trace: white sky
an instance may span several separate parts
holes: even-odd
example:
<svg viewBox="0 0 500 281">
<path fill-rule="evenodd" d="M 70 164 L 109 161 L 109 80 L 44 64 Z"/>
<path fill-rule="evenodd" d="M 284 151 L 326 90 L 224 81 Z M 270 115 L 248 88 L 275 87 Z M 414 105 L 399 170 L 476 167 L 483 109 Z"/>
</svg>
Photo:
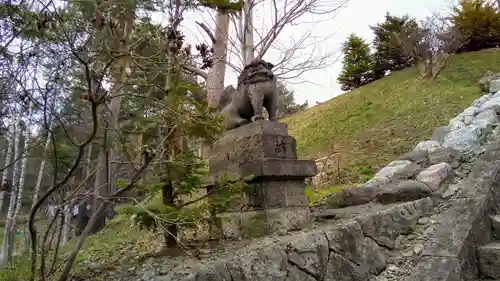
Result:
<svg viewBox="0 0 500 281">
<path fill-rule="evenodd" d="M 433 11 L 439 10 L 446 11 L 450 0 L 349 0 L 346 7 L 337 12 L 335 17 L 325 20 L 314 28 L 313 38 L 307 42 L 312 43 L 316 40 L 322 40 L 315 47 L 307 50 L 317 52 L 329 52 L 335 50 L 340 50 L 342 42 L 347 38 L 349 34 L 354 33 L 371 42 L 373 36 L 369 26 L 383 21 L 386 11 L 400 15 L 409 14 L 418 20 L 423 19 Z M 315 105 L 316 101 L 323 102 L 342 93 L 336 79 L 342 67 L 341 59 L 335 63 L 320 70 L 310 71 L 301 76 L 302 84 L 297 80 L 293 80 L 286 85 L 295 91 L 295 100 L 301 103 L 307 100 L 310 105 Z M 195 25 L 193 21 L 202 21 L 213 27 L 214 22 L 210 14 L 197 12 L 185 14 L 184 29 L 188 42 L 200 42 L 200 39 L 207 41 L 199 27 Z M 282 45 L 289 44 L 311 27 L 310 23 L 317 21 L 317 16 L 307 15 L 299 19 L 301 23 L 306 23 L 284 29 L 278 37 Z M 266 25 L 264 19 L 269 8 L 256 12 L 254 25 L 256 30 L 266 29 Z M 271 62 L 276 62 L 281 52 L 275 49 L 271 49 L 263 58 Z M 237 74 L 228 67 L 225 81 L 226 85 L 235 83 Z M 156 20 L 165 22 L 166 17 L 158 13 L 152 16 Z M 234 56 L 229 58 L 232 63 L 239 63 Z M 229 28 L 234 32 L 234 27 Z M 306 51 L 303 55 L 307 55 Z"/>
</svg>

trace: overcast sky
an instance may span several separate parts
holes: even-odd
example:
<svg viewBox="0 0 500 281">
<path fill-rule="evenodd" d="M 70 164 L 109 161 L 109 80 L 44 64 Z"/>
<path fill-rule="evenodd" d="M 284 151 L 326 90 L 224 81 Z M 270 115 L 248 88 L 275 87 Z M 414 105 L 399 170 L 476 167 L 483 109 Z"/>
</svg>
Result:
<svg viewBox="0 0 500 281">
<path fill-rule="evenodd" d="M 308 15 L 301 18 L 299 26 L 288 26 L 279 36 L 280 44 L 285 46 L 296 40 L 310 28 L 311 24 L 315 24 L 314 32 L 307 43 L 312 44 L 316 40 L 322 40 L 313 48 L 308 49 L 301 55 L 305 56 L 312 52 L 322 54 L 340 49 L 342 43 L 351 33 L 355 33 L 366 40 L 371 41 L 373 36 L 369 26 L 383 21 L 386 11 L 400 15 L 409 14 L 419 20 L 423 19 L 433 11 L 438 10 L 445 10 L 449 6 L 450 0 L 353 0 L 349 0 L 346 6 L 336 13 L 334 17 L 330 17 L 317 25 L 317 16 Z M 301 103 L 307 100 L 310 105 L 315 105 L 316 101 L 323 102 L 342 93 L 336 79 L 341 69 L 342 65 L 341 60 L 320 70 L 310 71 L 301 76 L 300 80 L 308 82 L 297 83 L 297 78 L 286 85 L 294 90 L 296 101 Z M 203 38 L 203 32 L 194 24 L 195 20 L 202 21 L 212 26 L 214 25 L 211 15 L 207 13 L 203 14 L 198 12 L 185 15 L 184 29 L 188 42 L 200 42 Z M 266 13 L 269 13 L 269 9 L 265 7 L 256 12 L 254 25 L 257 30 L 266 28 Z M 281 52 L 272 48 L 263 58 L 272 62 L 278 60 Z M 237 74 L 228 67 L 225 84 L 234 84 Z M 153 18 L 159 21 L 165 22 L 166 16 L 156 13 Z M 233 55 L 230 60 L 238 64 Z M 301 56 L 296 59 L 300 60 Z"/>
</svg>

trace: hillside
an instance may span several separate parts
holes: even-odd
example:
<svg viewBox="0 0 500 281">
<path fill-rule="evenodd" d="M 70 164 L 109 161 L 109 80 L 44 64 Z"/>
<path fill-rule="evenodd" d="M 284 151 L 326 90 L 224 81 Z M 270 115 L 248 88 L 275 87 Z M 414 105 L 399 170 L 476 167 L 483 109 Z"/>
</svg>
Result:
<svg viewBox="0 0 500 281">
<path fill-rule="evenodd" d="M 339 162 L 341 176 L 337 182 L 359 181 L 363 174 L 367 175 L 380 166 L 386 164 L 395 157 L 409 150 L 419 141 L 429 138 L 436 127 L 444 125 L 443 120 L 450 119 L 470 105 L 481 93 L 477 83 L 487 70 L 500 73 L 500 49 L 492 49 L 483 51 L 453 56 L 437 78 L 433 81 L 422 80 L 415 68 L 408 69 L 396 72 L 382 79 L 340 96 L 293 116 L 287 117 L 283 121 L 289 125 L 289 133 L 297 139 L 297 150 L 301 157 L 317 157 L 335 154 Z"/>
</svg>

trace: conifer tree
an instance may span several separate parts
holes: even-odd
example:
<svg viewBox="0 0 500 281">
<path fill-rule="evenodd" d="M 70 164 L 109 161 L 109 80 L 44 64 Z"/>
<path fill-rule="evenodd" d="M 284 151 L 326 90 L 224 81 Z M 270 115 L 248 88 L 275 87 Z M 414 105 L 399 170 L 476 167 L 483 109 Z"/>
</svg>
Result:
<svg viewBox="0 0 500 281">
<path fill-rule="evenodd" d="M 402 69 L 412 65 L 415 63 L 415 57 L 404 50 L 404 48 L 393 39 L 399 34 L 416 34 L 420 28 L 415 19 L 407 15 L 399 16 L 387 13 L 385 17 L 385 21 L 374 26 L 370 26 L 375 36 L 373 43 L 374 53 L 374 78 L 377 79 L 384 77 L 387 71 L 393 71 Z"/>
<path fill-rule="evenodd" d="M 370 53 L 369 45 L 361 38 L 352 33 L 343 45 L 342 51 L 344 56 L 343 61 L 343 69 L 337 80 L 341 85 L 341 89 L 344 91 L 348 91 L 366 84 L 372 81 L 371 75 L 372 71 L 372 59 Z"/>
</svg>

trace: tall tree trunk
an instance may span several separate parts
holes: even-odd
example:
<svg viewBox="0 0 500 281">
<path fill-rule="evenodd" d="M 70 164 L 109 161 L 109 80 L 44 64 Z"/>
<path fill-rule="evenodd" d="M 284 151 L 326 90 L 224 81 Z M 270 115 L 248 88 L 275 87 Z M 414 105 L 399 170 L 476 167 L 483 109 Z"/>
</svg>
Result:
<svg viewBox="0 0 500 281">
<path fill-rule="evenodd" d="M 63 246 L 64 245 L 70 240 L 70 236 L 71 222 L 73 202 L 71 202 L 64 206 L 63 214 L 64 216 L 62 234 L 62 238 L 61 242 Z"/>
<path fill-rule="evenodd" d="M 46 157 L 43 157 L 41 161 L 39 170 L 36 183 L 35 189 L 33 195 L 33 200 L 32 207 L 35 205 L 38 199 L 39 194 L 43 179 L 44 171 L 46 163 Z M 49 147 L 51 140 L 51 135 L 50 130 L 47 134 L 47 136 L 44 148 L 44 154 L 46 154 L 49 148 Z"/>
<path fill-rule="evenodd" d="M 229 13 L 222 9 L 218 9 L 215 20 L 215 34 L 214 32 L 215 41 L 213 46 L 214 50 L 213 57 L 214 63 L 212 68 L 210 68 L 207 79 L 207 100 L 209 108 L 215 109 L 218 107 L 220 98 L 224 87 L 224 82 L 226 66 L 228 43 L 229 21 Z"/>
<path fill-rule="evenodd" d="M 255 46 L 253 32 L 254 32 L 253 19 L 253 10 L 254 0 L 246 0 L 244 6 L 244 21 L 242 33 L 243 33 L 242 51 L 243 65 L 244 66 L 251 62 L 254 58 L 254 52 Z"/>
<path fill-rule="evenodd" d="M 15 209 L 16 199 L 16 194 L 18 189 L 18 185 L 15 179 L 16 179 L 18 167 L 14 162 L 14 168 L 12 178 L 12 189 L 10 193 L 10 198 L 9 207 L 5 224 L 4 234 L 4 238 L 2 246 L 2 250 L 0 254 L 0 264 L 4 264 L 11 260 L 12 255 L 13 239 L 12 235 L 13 227 L 13 217 Z M 20 138 L 19 134 L 20 116 L 18 115 L 16 119 L 13 132 L 14 136 L 14 155 L 16 162 L 19 157 L 19 142 Z"/>
<path fill-rule="evenodd" d="M 75 235 L 78 236 L 82 233 L 86 225 L 87 221 L 88 210 L 87 208 L 88 202 L 84 201 L 78 203 L 78 214 L 76 218 L 75 225 Z M 84 171 L 83 180 L 90 182 L 92 165 L 91 156 L 92 158 L 92 143 L 90 143 L 88 147 L 87 156 L 85 163 L 85 167 Z M 86 181 L 84 184 L 87 191 L 92 189 Z"/>
<path fill-rule="evenodd" d="M 110 92 L 111 100 L 108 105 L 109 111 L 106 121 L 106 130 L 105 134 L 108 134 L 109 141 L 111 144 L 108 149 L 103 150 L 103 155 L 100 156 L 99 167 L 103 166 L 107 169 L 97 172 L 95 182 L 95 192 L 102 197 L 107 197 L 115 188 L 116 175 L 118 171 L 118 166 L 117 162 L 119 153 L 118 152 L 119 116 L 122 98 L 128 77 L 127 70 L 130 64 L 130 58 L 127 54 L 131 39 L 134 22 L 135 10 L 135 2 L 124 4 L 131 6 L 125 7 L 122 5 L 118 5 L 118 14 L 114 15 L 119 21 L 114 34 L 110 35 L 110 46 L 118 53 L 122 55 L 111 67 L 111 74 L 114 81 L 114 85 Z M 92 231 L 93 233 L 99 230 L 104 226 L 109 210 L 99 213 L 99 217 Z M 102 200 L 96 199 L 94 202 L 93 211 L 97 211 L 103 204 Z M 108 1 L 110 5 L 117 4 L 112 1 Z M 107 204 L 105 208 L 111 208 Z M 103 5 L 103 9 L 108 5 Z M 111 163 L 106 161 L 110 159 Z"/>
<path fill-rule="evenodd" d="M 19 187 L 17 193 L 17 201 L 15 211 L 13 216 L 14 220 L 17 216 L 20 210 L 22 202 L 22 197 L 24 189 L 24 186 L 26 174 L 26 169 L 28 158 L 28 144 L 30 136 L 29 132 L 29 128 L 26 128 L 23 135 L 24 135 L 24 148 L 23 146 L 24 154 L 24 158 L 23 156 L 22 162 L 19 181 Z"/>
<path fill-rule="evenodd" d="M 7 138 L 8 142 L 8 146 L 7 151 L 5 158 L 4 168 L 5 168 L 2 174 L 2 181 L 0 185 L 3 188 L 7 188 L 9 185 L 12 190 L 12 184 L 8 185 L 7 185 L 7 181 L 9 173 L 12 169 L 12 167 L 11 166 L 7 167 L 7 166 L 12 164 L 11 163 L 13 157 L 12 152 L 14 144 L 14 130 L 15 132 L 14 124 L 10 124 L 9 126 Z M 5 195 L 7 191 L 6 192 L 5 190 L 0 192 L 0 213 L 3 213 L 3 204 Z"/>
<path fill-rule="evenodd" d="M 98 170 L 95 177 L 94 186 L 94 191 L 96 198 L 94 201 L 92 211 L 95 214 L 100 208 L 103 205 L 104 201 L 99 199 L 101 197 L 105 197 L 109 194 L 108 189 L 109 176 L 107 167 L 109 164 L 107 161 L 107 153 L 108 155 L 107 146 L 108 141 L 107 136 L 108 129 L 107 122 L 104 131 L 104 137 L 102 147 L 98 159 Z M 96 222 L 91 230 L 91 233 L 95 233 L 104 227 L 106 220 L 106 214 L 108 214 L 104 211 L 99 213 L 99 216 L 96 218 Z"/>
</svg>

